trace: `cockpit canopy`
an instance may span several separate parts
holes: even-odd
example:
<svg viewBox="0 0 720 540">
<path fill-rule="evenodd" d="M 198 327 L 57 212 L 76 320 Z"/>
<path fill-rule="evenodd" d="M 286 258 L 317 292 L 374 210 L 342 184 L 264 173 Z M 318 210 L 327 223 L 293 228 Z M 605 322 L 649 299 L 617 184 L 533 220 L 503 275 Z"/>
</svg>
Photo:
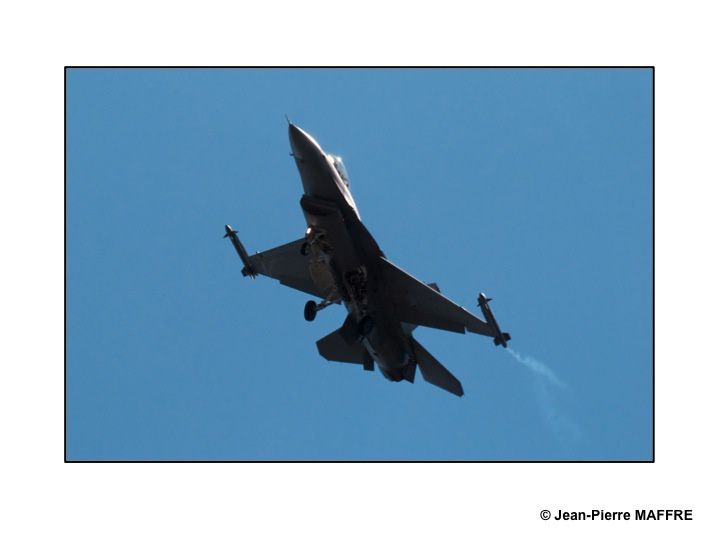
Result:
<svg viewBox="0 0 720 540">
<path fill-rule="evenodd" d="M 342 160 L 341 156 L 330 155 L 331 159 L 332 157 L 333 164 L 338 173 L 346 186 L 349 188 L 350 184 L 349 181 L 349 177 Z"/>
<path fill-rule="evenodd" d="M 349 177 L 344 165 L 341 157 L 330 154 L 327 154 L 328 159 L 330 160 L 342 182 L 342 185 L 338 184 L 338 188 L 349 205 L 354 210 L 359 220 L 359 214 L 357 210 L 357 207 L 350 191 Z"/>
</svg>

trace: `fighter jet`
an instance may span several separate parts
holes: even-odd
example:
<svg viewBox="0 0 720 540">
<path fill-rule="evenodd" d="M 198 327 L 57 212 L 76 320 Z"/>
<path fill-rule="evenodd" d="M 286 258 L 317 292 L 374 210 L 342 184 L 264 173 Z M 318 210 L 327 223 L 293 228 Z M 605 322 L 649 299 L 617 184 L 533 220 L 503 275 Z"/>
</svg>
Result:
<svg viewBox="0 0 720 540">
<path fill-rule="evenodd" d="M 234 230 L 226 224 L 225 231 L 243 263 L 242 275 L 254 277 L 260 274 L 276 279 L 282 284 L 318 298 L 307 302 L 304 309 L 304 319 L 314 321 L 317 312 L 335 304 L 343 304 L 349 314 L 340 328 L 317 341 L 318 352 L 327 360 L 357 364 L 372 372 L 376 366 L 389 381 L 414 381 L 417 366 L 426 381 L 458 396 L 464 393 L 461 383 L 412 336 L 417 325 L 461 333 L 470 332 L 491 337 L 497 345 L 507 346 L 510 335 L 501 331 L 490 309 L 487 297 L 481 293 L 478 302 L 487 321 L 481 319 L 442 295 L 437 284 L 422 282 L 389 261 L 361 220 L 356 204 L 352 196 L 347 172 L 340 157 L 325 152 L 313 137 L 297 126 L 289 122 L 290 150 L 300 174 L 304 193 L 299 201 L 307 224 L 305 234 L 295 241 L 249 256 Z"/>
</svg>

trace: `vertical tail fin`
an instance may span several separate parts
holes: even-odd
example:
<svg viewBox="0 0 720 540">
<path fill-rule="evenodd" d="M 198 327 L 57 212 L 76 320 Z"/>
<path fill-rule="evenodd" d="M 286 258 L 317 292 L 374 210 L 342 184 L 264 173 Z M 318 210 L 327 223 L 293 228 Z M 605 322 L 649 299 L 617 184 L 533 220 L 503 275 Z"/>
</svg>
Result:
<svg viewBox="0 0 720 540">
<path fill-rule="evenodd" d="M 415 374 L 417 365 L 418 364 L 414 362 L 409 362 L 403 369 L 403 378 L 409 382 L 414 383 Z"/>
</svg>

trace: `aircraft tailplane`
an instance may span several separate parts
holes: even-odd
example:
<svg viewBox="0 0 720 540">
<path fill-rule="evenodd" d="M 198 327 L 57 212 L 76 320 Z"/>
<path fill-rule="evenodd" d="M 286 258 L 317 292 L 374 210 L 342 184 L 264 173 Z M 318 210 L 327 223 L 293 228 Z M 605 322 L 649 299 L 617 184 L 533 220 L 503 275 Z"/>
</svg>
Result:
<svg viewBox="0 0 720 540">
<path fill-rule="evenodd" d="M 350 326 L 347 320 L 342 327 L 329 334 L 316 342 L 319 353 L 328 360 L 342 362 L 359 364 L 363 365 L 366 370 L 372 370 L 374 365 L 366 350 L 359 341 L 352 341 L 348 339 L 348 330 Z"/>
<path fill-rule="evenodd" d="M 455 377 L 416 340 L 412 338 L 412 343 L 415 355 L 415 359 L 422 375 L 426 382 L 430 383 L 458 396 L 462 396 L 464 393 L 461 382 Z"/>
</svg>

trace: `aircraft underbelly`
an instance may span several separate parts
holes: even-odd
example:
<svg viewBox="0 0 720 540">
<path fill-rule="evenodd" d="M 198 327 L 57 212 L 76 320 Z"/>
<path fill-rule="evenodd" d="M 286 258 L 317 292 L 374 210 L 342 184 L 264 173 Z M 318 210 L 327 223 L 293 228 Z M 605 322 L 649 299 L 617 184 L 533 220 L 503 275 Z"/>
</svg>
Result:
<svg viewBox="0 0 720 540">
<path fill-rule="evenodd" d="M 339 187 L 329 166 L 324 157 L 317 160 L 309 160 L 298 165 L 299 169 L 304 193 L 309 196 L 329 200 L 346 202 L 346 198 Z"/>
<path fill-rule="evenodd" d="M 403 367 L 408 363 L 408 356 L 405 351 L 401 340 L 396 337 L 393 332 L 390 332 L 380 324 L 380 328 L 375 328 L 368 337 L 363 340 L 363 344 L 380 368 L 384 371 L 393 371 Z"/>
</svg>

